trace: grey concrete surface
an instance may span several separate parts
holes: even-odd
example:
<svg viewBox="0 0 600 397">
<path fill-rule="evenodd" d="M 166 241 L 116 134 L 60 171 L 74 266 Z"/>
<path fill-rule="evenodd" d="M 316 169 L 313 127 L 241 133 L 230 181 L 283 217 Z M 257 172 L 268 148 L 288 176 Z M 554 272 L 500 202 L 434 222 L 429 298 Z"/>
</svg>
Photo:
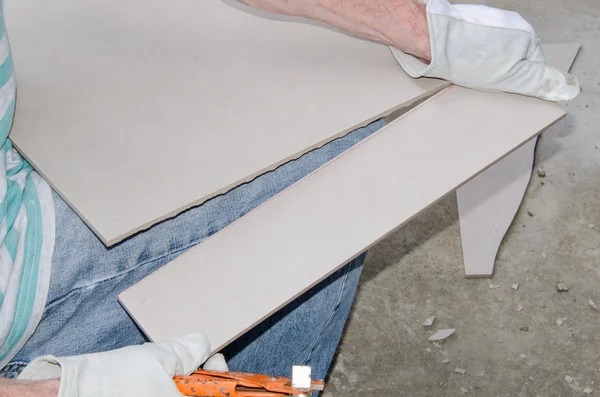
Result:
<svg viewBox="0 0 600 397">
<path fill-rule="evenodd" d="M 533 24 L 544 43 L 579 41 L 583 45 L 572 71 L 582 82 L 583 92 L 576 100 L 565 105 L 569 115 L 543 134 L 536 151 L 536 167 L 546 171 L 545 179 L 534 175 L 522 206 L 501 248 L 493 279 L 464 279 L 456 201 L 453 195 L 448 197 L 374 248 L 369 255 L 357 299 L 323 396 L 560 396 L 585 396 L 585 387 L 594 389 L 591 395 L 600 395 L 600 314 L 589 307 L 589 298 L 600 304 L 600 0 L 539 0 L 535 1 L 489 0 L 486 4 L 518 11 Z M 435 331 L 443 328 L 457 328 L 456 333 L 437 347 L 426 339 Z M 437 318 L 430 331 L 422 327 L 423 321 L 434 314 Z M 570 291 L 560 293 L 555 289 L 558 281 L 566 281 Z M 466 369 L 465 376 L 454 372 L 455 367 Z M 510 287 L 513 283 L 521 284 L 517 292 Z M 489 283 L 501 285 L 490 290 Z M 571 383 L 564 379 L 567 375 L 573 378 Z"/>
</svg>

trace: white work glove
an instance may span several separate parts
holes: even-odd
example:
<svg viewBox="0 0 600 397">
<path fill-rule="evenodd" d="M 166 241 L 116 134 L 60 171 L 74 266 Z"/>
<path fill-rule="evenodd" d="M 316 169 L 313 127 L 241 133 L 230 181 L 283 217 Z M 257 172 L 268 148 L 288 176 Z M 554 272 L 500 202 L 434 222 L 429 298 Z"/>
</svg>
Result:
<svg viewBox="0 0 600 397">
<path fill-rule="evenodd" d="M 59 397 L 182 397 L 172 378 L 176 375 L 187 375 L 194 371 L 207 360 L 210 351 L 208 339 L 202 334 L 194 333 L 181 338 L 176 338 L 160 343 L 148 343 L 107 352 L 68 357 L 45 356 L 38 358 L 29 364 L 20 375 L 18 379 L 33 380 L 60 379 Z M 205 369 L 228 370 L 222 355 L 217 355 L 205 364 Z"/>
<path fill-rule="evenodd" d="M 543 52 L 532 26 L 517 13 L 484 6 L 467 4 L 453 5 L 445 0 L 429 0 L 426 8 L 430 39 L 431 55 L 431 63 L 427 65 L 416 58 L 392 47 L 392 52 L 405 71 L 412 77 L 429 77 L 440 78 L 462 86 L 489 91 L 503 91 L 541 98 L 550 101 L 569 100 L 574 98 L 581 92 L 577 79 L 573 76 L 546 65 Z"/>
</svg>

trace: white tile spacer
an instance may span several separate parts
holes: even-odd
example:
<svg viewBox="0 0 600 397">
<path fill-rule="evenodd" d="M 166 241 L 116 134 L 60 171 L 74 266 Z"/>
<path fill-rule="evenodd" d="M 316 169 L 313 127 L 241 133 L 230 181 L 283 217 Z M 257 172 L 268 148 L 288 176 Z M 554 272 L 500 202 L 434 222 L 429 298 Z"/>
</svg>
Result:
<svg viewBox="0 0 600 397">
<path fill-rule="evenodd" d="M 292 387 L 302 389 L 310 389 L 312 381 L 311 378 L 311 366 L 292 366 Z"/>
</svg>

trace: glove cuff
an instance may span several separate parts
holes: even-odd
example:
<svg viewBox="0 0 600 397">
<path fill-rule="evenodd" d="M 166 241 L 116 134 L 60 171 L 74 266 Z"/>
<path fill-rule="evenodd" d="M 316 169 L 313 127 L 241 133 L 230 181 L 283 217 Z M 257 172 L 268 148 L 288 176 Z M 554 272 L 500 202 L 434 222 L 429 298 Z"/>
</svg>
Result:
<svg viewBox="0 0 600 397">
<path fill-rule="evenodd" d="M 402 51 L 395 49 L 397 48 L 390 47 L 391 52 L 404 70 L 408 75 L 414 78 L 422 77 L 426 75 L 431 71 L 433 62 L 433 47 L 432 50 L 432 62 L 428 65 L 424 63 L 415 57 Z"/>
<path fill-rule="evenodd" d="M 61 378 L 62 370 L 61 366 L 57 358 L 51 355 L 43 356 L 36 359 L 27 365 L 17 378 L 21 380 L 42 380 L 59 379 Z"/>
<path fill-rule="evenodd" d="M 426 8 L 427 21 L 428 27 L 430 44 L 431 60 L 429 64 L 423 62 L 414 56 L 394 48 L 390 47 L 392 53 L 401 66 L 411 77 L 416 78 L 426 76 L 434 69 L 438 59 L 438 47 L 436 44 L 437 37 L 435 27 L 432 18 L 432 13 L 445 15 L 457 18 L 458 14 L 451 4 L 444 0 L 428 0 Z"/>
<path fill-rule="evenodd" d="M 68 358 L 60 358 L 50 355 L 46 355 L 38 358 L 31 362 L 21 373 L 17 378 L 21 380 L 43 380 L 60 379 L 60 384 L 58 393 L 58 397 L 62 397 L 66 396 L 73 397 L 77 397 L 79 393 L 73 393 L 75 390 L 67 390 L 70 383 L 70 379 L 76 378 L 77 368 L 70 368 Z"/>
</svg>

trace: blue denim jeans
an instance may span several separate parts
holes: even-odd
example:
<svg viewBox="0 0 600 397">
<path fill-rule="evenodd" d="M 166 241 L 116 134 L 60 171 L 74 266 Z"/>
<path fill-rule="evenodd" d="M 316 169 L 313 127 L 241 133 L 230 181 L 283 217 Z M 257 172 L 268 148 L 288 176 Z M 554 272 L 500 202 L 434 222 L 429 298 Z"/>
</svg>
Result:
<svg viewBox="0 0 600 397">
<path fill-rule="evenodd" d="M 122 291 L 234 221 L 383 126 L 381 119 L 330 143 L 207 202 L 159 224 L 110 248 L 105 247 L 61 198 L 55 195 L 57 238 L 53 259 L 50 290 L 44 317 L 33 335 L 13 360 L 0 372 L 2 376 L 15 377 L 34 358 L 47 354 L 67 356 L 108 350 L 145 342 L 144 336 L 116 300 L 116 296 Z M 364 259 L 362 255 L 326 279 L 227 347 L 224 352 L 232 371 L 264 373 L 289 377 L 292 364 L 312 365 L 314 378 L 324 378 L 332 360 L 354 297 Z M 228 289 L 225 281 L 222 289 Z"/>
</svg>

